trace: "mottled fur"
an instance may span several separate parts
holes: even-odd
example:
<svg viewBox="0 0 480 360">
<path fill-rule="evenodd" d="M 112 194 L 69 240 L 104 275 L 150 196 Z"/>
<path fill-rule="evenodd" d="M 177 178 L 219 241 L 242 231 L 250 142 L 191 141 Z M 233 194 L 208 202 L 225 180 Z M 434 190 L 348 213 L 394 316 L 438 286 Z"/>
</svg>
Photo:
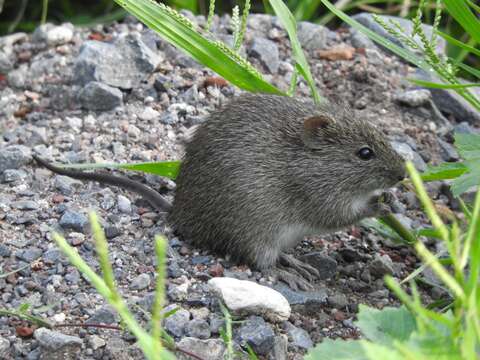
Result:
<svg viewBox="0 0 480 360">
<path fill-rule="evenodd" d="M 382 191 L 398 182 L 404 175 L 403 162 L 391 147 L 383 134 L 366 121 L 353 117 L 346 109 L 334 104 L 316 106 L 310 102 L 301 102 L 291 98 L 269 95 L 244 95 L 235 99 L 223 108 L 211 114 L 207 121 L 202 124 L 186 147 L 186 154 L 178 177 L 175 198 L 169 219 L 176 230 L 186 239 L 201 247 L 225 254 L 261 269 L 274 267 L 283 249 L 293 246 L 306 235 L 331 232 L 348 226 L 363 218 L 376 215 L 380 210 L 378 198 Z M 368 161 L 360 159 L 355 153 L 364 145 L 371 146 L 377 157 Z M 315 116 L 328 120 L 326 124 L 313 122 L 314 127 L 305 129 L 304 120 Z"/>
</svg>

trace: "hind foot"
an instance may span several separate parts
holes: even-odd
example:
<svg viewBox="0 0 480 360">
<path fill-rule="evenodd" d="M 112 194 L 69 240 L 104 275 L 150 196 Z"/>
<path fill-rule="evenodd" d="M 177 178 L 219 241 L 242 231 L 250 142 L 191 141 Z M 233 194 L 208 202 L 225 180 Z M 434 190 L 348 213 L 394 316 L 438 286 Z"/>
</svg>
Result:
<svg viewBox="0 0 480 360">
<path fill-rule="evenodd" d="M 297 273 L 294 269 L 278 266 L 273 268 L 263 271 L 264 275 L 273 277 L 276 280 L 282 281 L 288 285 L 291 289 L 296 290 L 301 290 L 305 291 L 312 290 L 313 286 L 303 277 Z"/>
</svg>

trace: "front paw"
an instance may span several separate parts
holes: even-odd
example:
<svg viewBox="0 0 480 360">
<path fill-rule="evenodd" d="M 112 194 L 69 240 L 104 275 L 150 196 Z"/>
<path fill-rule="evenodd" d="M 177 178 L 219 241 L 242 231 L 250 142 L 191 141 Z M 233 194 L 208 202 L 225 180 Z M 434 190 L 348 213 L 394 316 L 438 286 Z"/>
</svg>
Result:
<svg viewBox="0 0 480 360">
<path fill-rule="evenodd" d="M 371 203 L 372 205 L 372 212 L 377 216 L 385 216 L 391 213 L 392 211 L 392 207 L 394 200 L 395 202 L 395 197 L 392 192 L 387 191 L 383 191 L 380 195 L 374 196 Z"/>
</svg>

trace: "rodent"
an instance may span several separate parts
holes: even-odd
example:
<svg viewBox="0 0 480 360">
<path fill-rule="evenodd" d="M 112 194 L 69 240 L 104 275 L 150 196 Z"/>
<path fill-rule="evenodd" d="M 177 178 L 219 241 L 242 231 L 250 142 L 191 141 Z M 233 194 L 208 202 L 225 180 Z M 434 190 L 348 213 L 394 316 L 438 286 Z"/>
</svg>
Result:
<svg viewBox="0 0 480 360">
<path fill-rule="evenodd" d="M 212 113 L 199 127 L 186 145 L 185 153 L 176 182 L 176 190 L 172 206 L 167 219 L 178 233 L 193 244 L 223 254 L 261 270 L 276 269 L 281 278 L 294 287 L 308 288 L 308 282 L 298 280 L 299 275 L 308 280 L 319 272 L 282 252 L 294 246 L 306 235 L 327 233 L 349 226 L 366 217 L 376 216 L 388 211 L 391 198 L 385 190 L 405 178 L 404 161 L 393 149 L 383 134 L 367 121 L 354 117 L 347 108 L 328 102 L 317 105 L 309 101 L 274 95 L 244 94 L 232 100 L 222 108 Z M 142 194 L 159 209 L 169 208 L 162 197 L 148 197 L 145 187 L 118 181 L 109 174 L 107 178 L 88 173 L 75 174 L 69 170 L 58 171 L 50 167 L 54 171 L 68 176 L 97 181 L 128 188 Z"/>
</svg>

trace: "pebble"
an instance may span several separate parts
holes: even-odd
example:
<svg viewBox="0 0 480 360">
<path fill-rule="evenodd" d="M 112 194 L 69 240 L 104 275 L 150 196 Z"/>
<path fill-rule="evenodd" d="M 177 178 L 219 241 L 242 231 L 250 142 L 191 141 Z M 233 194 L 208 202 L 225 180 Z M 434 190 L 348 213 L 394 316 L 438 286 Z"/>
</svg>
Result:
<svg viewBox="0 0 480 360">
<path fill-rule="evenodd" d="M 275 335 L 270 325 L 265 322 L 262 317 L 256 316 L 251 316 L 243 322 L 242 326 L 234 331 L 234 339 L 242 346 L 250 345 L 253 351 L 258 355 L 267 355 L 273 348 Z"/>
<path fill-rule="evenodd" d="M 3 359 L 7 359 L 10 353 L 10 341 L 7 339 L 1 336 L 0 337 L 0 358 Z"/>
<path fill-rule="evenodd" d="M 80 213 L 70 210 L 66 210 L 63 214 L 59 221 L 59 225 L 66 230 L 73 230 L 77 232 L 85 232 L 88 227 L 89 222 L 86 216 Z"/>
<path fill-rule="evenodd" d="M 412 161 L 416 168 L 418 170 L 422 172 L 427 169 L 427 165 L 420 155 L 410 147 L 410 145 L 406 143 L 396 141 L 392 141 L 391 144 L 394 149 L 406 160 Z"/>
<path fill-rule="evenodd" d="M 178 285 L 170 285 L 168 288 L 167 294 L 169 298 L 173 301 L 182 301 L 186 299 L 188 294 L 189 282 L 185 282 L 185 283 Z"/>
<path fill-rule="evenodd" d="M 120 318 L 116 311 L 111 307 L 109 305 L 105 305 L 96 310 L 92 316 L 86 321 L 86 323 L 95 324 L 114 324 L 118 322 Z"/>
<path fill-rule="evenodd" d="M 65 24 L 58 26 L 48 23 L 37 27 L 33 34 L 32 40 L 37 42 L 41 41 L 45 42 L 50 46 L 56 46 L 60 45 L 65 44 L 71 41 L 73 37 L 73 26 L 70 24 Z"/>
<path fill-rule="evenodd" d="M 173 336 L 180 338 L 184 335 L 186 327 L 190 320 L 190 314 L 187 310 L 180 308 L 176 312 L 164 319 L 164 326 L 165 330 Z M 166 313 L 174 309 L 180 307 L 174 304 L 165 307 L 164 312 Z"/>
<path fill-rule="evenodd" d="M 274 285 L 274 289 L 281 293 L 288 301 L 294 310 L 307 314 L 315 314 L 319 312 L 324 306 L 326 302 L 327 298 L 327 294 L 325 289 L 320 289 L 312 291 L 294 291 L 286 285 L 280 284 Z"/>
<path fill-rule="evenodd" d="M 286 335 L 278 335 L 280 336 L 275 336 L 273 348 L 272 350 L 269 354 L 269 360 L 287 360 L 288 343 L 288 339 Z"/>
<path fill-rule="evenodd" d="M 132 211 L 131 201 L 126 197 L 122 195 L 118 195 L 117 198 L 117 202 L 119 211 L 125 214 L 130 214 Z"/>
<path fill-rule="evenodd" d="M 108 111 L 113 109 L 123 104 L 123 96 L 122 92 L 118 89 L 108 85 L 100 82 L 94 81 L 90 82 L 79 92 L 78 97 L 80 102 L 85 109 L 97 111 Z"/>
<path fill-rule="evenodd" d="M 297 327 L 287 321 L 283 323 L 283 328 L 286 332 L 290 341 L 292 342 L 292 345 L 302 349 L 309 349 L 314 345 L 312 340 L 308 332 L 303 329 Z"/>
<path fill-rule="evenodd" d="M 370 274 L 378 278 L 382 277 L 387 274 L 392 275 L 394 274 L 394 270 L 393 263 L 389 256 L 385 254 L 386 255 L 380 255 L 376 254 L 374 259 L 369 265 Z"/>
<path fill-rule="evenodd" d="M 96 81 L 112 87 L 117 87 L 123 89 L 130 89 L 139 85 L 144 78 L 154 71 L 161 60 L 160 56 L 145 45 L 140 36 L 131 34 L 119 39 L 113 43 L 102 42 L 93 40 L 84 42 L 76 59 L 74 72 L 75 76 L 75 82 L 83 86 L 92 81 Z"/>
<path fill-rule="evenodd" d="M 221 339 L 216 339 L 202 340 L 190 337 L 184 337 L 176 344 L 178 348 L 180 348 L 194 354 L 203 359 L 214 360 L 225 360 L 224 354 L 225 356 L 226 347 L 224 343 Z M 176 355 L 177 360 L 191 360 L 191 357 L 184 354 L 179 351 Z"/>
<path fill-rule="evenodd" d="M 39 203 L 31 200 L 22 200 L 18 201 L 12 202 L 11 207 L 20 210 L 28 211 L 29 210 L 35 210 L 39 209 Z"/>
<path fill-rule="evenodd" d="M 258 59 L 264 67 L 268 69 L 269 72 L 273 74 L 277 73 L 280 64 L 279 57 L 279 53 L 277 45 L 273 41 L 260 37 L 255 37 L 252 43 L 249 51 L 249 55 L 253 57 Z"/>
<path fill-rule="evenodd" d="M 10 169 L 6 169 L 3 173 L 2 180 L 3 183 L 9 183 L 25 179 L 27 177 L 27 173 L 25 171 L 21 170 Z"/>
<path fill-rule="evenodd" d="M 305 262 L 309 264 L 318 270 L 320 274 L 319 277 L 320 280 L 325 280 L 334 277 L 337 273 L 337 263 L 334 259 L 327 255 L 325 255 L 319 252 L 312 252 L 307 254 L 300 257 L 300 260 Z"/>
<path fill-rule="evenodd" d="M 325 48 L 327 45 L 327 34 L 329 31 L 326 27 L 308 22 L 303 21 L 298 23 L 298 27 L 297 32 L 298 38 L 303 49 L 307 51 L 312 51 Z"/>
<path fill-rule="evenodd" d="M 431 101 L 432 97 L 430 91 L 426 89 L 417 89 L 413 90 L 408 90 L 397 93 L 394 96 L 394 100 L 401 104 L 406 105 L 412 107 L 417 107 L 427 105 Z"/>
<path fill-rule="evenodd" d="M 341 309 L 345 308 L 348 304 L 348 301 L 346 295 L 341 293 L 337 293 L 333 295 L 328 297 L 327 300 L 328 303 L 332 308 Z"/>
<path fill-rule="evenodd" d="M 74 192 L 74 187 L 79 187 L 83 185 L 83 183 L 79 180 L 73 179 L 69 177 L 61 175 L 56 175 L 55 178 L 55 188 L 61 192 L 61 194 L 66 195 L 70 195 Z"/>
<path fill-rule="evenodd" d="M 4 147 L 0 147 L 0 174 L 9 169 L 17 169 L 26 164 L 31 160 L 31 152 L 29 148 L 25 146 L 21 145 L 11 145 Z"/>
<path fill-rule="evenodd" d="M 32 247 L 29 248 L 25 250 L 20 250 L 15 253 L 15 256 L 19 259 L 25 261 L 25 262 L 30 263 L 42 256 L 42 250 L 38 248 Z"/>
<path fill-rule="evenodd" d="M 2 74 L 6 74 L 14 68 L 14 64 L 10 57 L 6 53 L 2 52 L 0 52 L 0 73 Z"/>
<path fill-rule="evenodd" d="M 44 353 L 55 353 L 60 352 L 65 359 L 70 358 L 74 358 L 77 351 L 79 351 L 82 346 L 83 342 L 79 337 L 66 335 L 62 333 L 54 331 L 44 328 L 40 328 L 34 331 L 34 338 L 38 341 L 39 345 L 43 348 Z"/>
<path fill-rule="evenodd" d="M 132 280 L 130 285 L 130 289 L 135 290 L 143 290 L 149 287 L 151 283 L 151 278 L 149 274 L 145 273 L 139 275 Z"/>
<path fill-rule="evenodd" d="M 286 298 L 278 292 L 273 289 L 258 284 L 250 281 L 240 280 L 232 278 L 213 278 L 208 281 L 210 291 L 220 298 L 229 310 L 234 314 L 252 314 L 264 316 L 271 321 L 282 321 L 289 318 L 291 311 L 290 306 Z"/>
<path fill-rule="evenodd" d="M 437 140 L 440 147 L 440 156 L 441 154 L 443 160 L 449 162 L 454 162 L 459 160 L 460 158 L 458 153 L 454 146 L 439 138 Z"/>
<path fill-rule="evenodd" d="M 106 341 L 104 340 L 100 337 L 96 335 L 92 335 L 88 337 L 88 343 L 90 347 L 94 350 L 98 350 L 98 349 L 103 347 L 106 345 Z"/>
<path fill-rule="evenodd" d="M 210 325 L 205 320 L 201 319 L 192 319 L 186 326 L 185 332 L 187 336 L 189 336 L 200 339 L 206 339 L 210 338 L 211 334 Z"/>
</svg>

